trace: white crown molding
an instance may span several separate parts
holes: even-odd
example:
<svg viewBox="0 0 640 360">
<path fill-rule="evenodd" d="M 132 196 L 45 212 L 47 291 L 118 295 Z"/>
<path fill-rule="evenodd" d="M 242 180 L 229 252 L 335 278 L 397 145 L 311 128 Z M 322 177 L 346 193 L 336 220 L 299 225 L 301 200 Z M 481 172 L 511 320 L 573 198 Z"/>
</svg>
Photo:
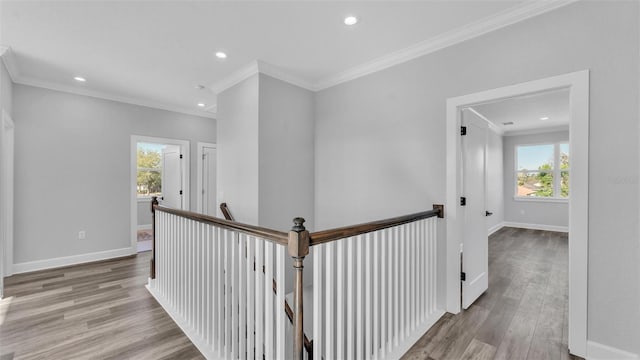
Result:
<svg viewBox="0 0 640 360">
<path fill-rule="evenodd" d="M 63 85 L 24 77 L 20 77 L 14 80 L 14 83 L 42 88 L 84 96 L 124 103 L 156 109 L 174 112 L 184 114 L 215 119 L 215 115 L 209 112 L 198 110 L 187 109 L 176 106 L 171 106 L 148 100 L 132 97 L 126 97 L 88 89 L 86 88 Z"/>
<path fill-rule="evenodd" d="M 0 45 L 0 56 L 11 79 L 14 83 L 19 77 L 19 72 L 16 65 L 15 58 L 11 49 L 9 46 Z"/>
<path fill-rule="evenodd" d="M 480 36 L 490 32 L 536 16 L 573 3 L 579 0 L 552 0 L 548 1 L 528 1 L 499 13 L 434 37 L 403 49 L 378 58 L 347 70 L 321 80 L 315 83 L 313 89 L 318 91 L 397 65 L 451 46 Z"/>
<path fill-rule="evenodd" d="M 307 81 L 301 78 L 291 74 L 275 66 L 260 60 L 255 60 L 246 66 L 236 71 L 225 78 L 217 82 L 210 86 L 211 89 L 216 95 L 230 88 L 256 74 L 260 73 L 311 91 L 315 90 L 314 85 Z"/>
<path fill-rule="evenodd" d="M 280 80 L 294 85 L 311 91 L 315 91 L 315 86 L 311 83 L 301 78 L 288 73 L 281 69 L 265 62 L 258 60 L 257 62 L 258 68 L 258 72 Z"/>
<path fill-rule="evenodd" d="M 225 78 L 217 82 L 210 86 L 210 88 L 216 95 L 247 79 L 252 76 L 258 73 L 258 61 L 253 61 L 248 65 L 234 72 Z"/>
</svg>

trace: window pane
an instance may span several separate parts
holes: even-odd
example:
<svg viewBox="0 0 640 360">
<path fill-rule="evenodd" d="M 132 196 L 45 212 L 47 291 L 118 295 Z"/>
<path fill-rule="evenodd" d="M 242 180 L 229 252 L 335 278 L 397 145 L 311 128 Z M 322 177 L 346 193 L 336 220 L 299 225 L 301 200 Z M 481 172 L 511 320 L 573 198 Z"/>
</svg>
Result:
<svg viewBox="0 0 640 360">
<path fill-rule="evenodd" d="M 568 169 L 570 168 L 569 157 L 569 144 L 560 144 L 560 169 Z"/>
<path fill-rule="evenodd" d="M 517 196 L 530 197 L 553 197 L 553 172 L 551 171 L 545 172 L 541 171 L 539 172 L 521 172 L 517 174 Z"/>
<path fill-rule="evenodd" d="M 567 171 L 562 171 L 561 174 L 561 182 L 560 186 L 561 190 L 561 197 L 565 198 L 569 196 L 569 172 Z"/>
<path fill-rule="evenodd" d="M 547 145 L 519 146 L 517 148 L 517 170 L 548 170 L 553 169 L 554 149 L 554 144 L 549 144 Z"/>
<path fill-rule="evenodd" d="M 137 196 L 153 196 L 161 194 L 161 176 L 159 171 L 155 170 L 138 170 L 137 175 Z"/>
</svg>

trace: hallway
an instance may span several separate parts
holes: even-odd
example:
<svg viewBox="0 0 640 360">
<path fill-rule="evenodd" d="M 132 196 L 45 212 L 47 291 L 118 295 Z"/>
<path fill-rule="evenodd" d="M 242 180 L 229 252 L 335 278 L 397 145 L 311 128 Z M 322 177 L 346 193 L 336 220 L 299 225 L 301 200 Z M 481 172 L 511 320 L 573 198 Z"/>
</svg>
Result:
<svg viewBox="0 0 640 360">
<path fill-rule="evenodd" d="M 529 359 L 533 360 L 554 359 L 576 359 L 567 351 L 568 237 L 565 233 L 509 228 L 504 228 L 489 237 L 489 290 L 484 294 L 467 310 L 456 315 L 446 314 L 404 355 L 403 360 L 424 359 L 434 360 L 455 359 Z"/>
</svg>

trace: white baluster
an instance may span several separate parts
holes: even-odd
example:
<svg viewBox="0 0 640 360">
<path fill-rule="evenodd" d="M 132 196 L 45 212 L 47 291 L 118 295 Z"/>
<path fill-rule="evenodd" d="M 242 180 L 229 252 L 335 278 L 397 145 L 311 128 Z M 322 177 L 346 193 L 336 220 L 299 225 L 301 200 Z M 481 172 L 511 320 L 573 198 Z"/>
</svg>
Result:
<svg viewBox="0 0 640 360">
<path fill-rule="evenodd" d="M 238 272 L 239 280 L 238 278 L 239 292 L 239 331 L 239 358 L 245 360 L 247 355 L 247 321 L 246 304 L 247 289 L 246 287 L 247 283 L 246 279 L 247 275 L 247 264 L 246 241 L 247 236 L 243 234 L 238 234 L 239 244 L 238 258 L 239 266 Z"/>
<path fill-rule="evenodd" d="M 255 339 L 255 359 L 262 359 L 264 352 L 264 315 L 265 311 L 264 302 L 264 275 L 263 271 L 264 257 L 264 240 L 256 238 L 256 268 L 255 272 L 256 276 L 255 285 L 256 302 L 255 307 L 256 323 L 255 328 L 256 334 Z"/>
<path fill-rule="evenodd" d="M 285 271 L 286 247 L 281 245 L 275 245 L 276 253 L 276 281 L 277 285 L 276 310 L 276 353 L 275 355 L 277 359 L 285 359 L 287 356 L 286 342 L 285 327 L 285 321 L 288 322 L 286 313 L 285 312 L 285 294 L 286 296 Z"/>
<path fill-rule="evenodd" d="M 356 359 L 364 359 L 364 342 L 365 338 L 364 327 L 364 271 L 364 237 L 360 234 L 356 239 L 356 255 L 357 259 L 356 276 L 356 301 L 360 304 L 356 308 Z"/>
<path fill-rule="evenodd" d="M 372 355 L 373 359 L 378 359 L 378 356 L 380 344 L 380 296 L 381 298 L 380 290 L 380 263 L 381 259 L 380 248 L 380 241 L 381 231 L 376 231 L 373 235 L 373 265 L 372 269 L 373 275 L 373 334 Z"/>
<path fill-rule="evenodd" d="M 356 238 L 348 238 L 343 241 L 347 241 L 347 258 L 346 262 L 347 268 L 347 309 L 346 313 L 347 321 L 347 354 L 344 359 L 351 359 L 355 357 L 355 330 L 356 326 L 355 321 L 355 270 L 356 266 L 355 245 Z"/>
<path fill-rule="evenodd" d="M 364 251 L 364 270 L 365 279 L 364 294 L 363 298 L 365 305 L 363 320 L 363 324 L 365 332 L 364 335 L 364 359 L 370 359 L 371 355 L 371 349 L 373 341 L 372 338 L 372 333 L 373 327 L 371 321 L 373 317 L 372 312 L 372 300 L 373 295 L 372 288 L 372 241 L 372 233 L 367 233 L 364 237 L 363 247 L 361 251 Z"/>
<path fill-rule="evenodd" d="M 320 245 L 312 248 L 312 253 L 314 261 L 314 272 L 313 276 L 314 280 L 313 286 L 314 306 L 314 324 L 313 322 L 314 330 L 313 334 L 314 340 L 314 358 L 322 359 L 325 354 L 326 345 L 323 332 L 324 310 L 324 299 L 323 295 L 324 287 L 324 263 L 323 254 L 325 245 Z M 291 305 L 295 308 L 295 304 Z"/>
<path fill-rule="evenodd" d="M 247 359 L 254 359 L 255 345 L 255 299 L 256 295 L 255 290 L 255 275 L 257 270 L 254 269 L 255 265 L 255 249 L 256 239 L 253 237 L 247 237 L 247 249 L 246 273 L 247 289 L 247 347 Z"/>
<path fill-rule="evenodd" d="M 267 360 L 274 359 L 274 310 L 273 303 L 274 299 L 273 288 L 273 243 L 265 240 L 265 282 L 264 289 L 265 305 L 264 309 L 265 315 L 265 357 Z"/>
<path fill-rule="evenodd" d="M 335 345 L 334 341 L 335 331 L 334 315 L 335 317 L 334 296 L 334 278 L 335 256 L 335 242 L 330 242 L 324 246 L 324 259 L 320 259 L 320 261 L 325 261 L 324 267 L 325 271 L 325 277 L 324 281 L 325 285 L 324 291 L 325 299 L 324 330 L 325 351 L 324 356 L 328 359 L 335 359 Z"/>
<path fill-rule="evenodd" d="M 345 262 L 349 260 L 345 258 L 345 248 L 348 240 L 343 239 L 336 241 L 337 250 L 336 279 L 336 359 L 342 359 L 346 358 L 345 349 L 345 310 L 346 300 L 345 295 L 344 280 L 346 276 L 345 271 Z"/>
</svg>

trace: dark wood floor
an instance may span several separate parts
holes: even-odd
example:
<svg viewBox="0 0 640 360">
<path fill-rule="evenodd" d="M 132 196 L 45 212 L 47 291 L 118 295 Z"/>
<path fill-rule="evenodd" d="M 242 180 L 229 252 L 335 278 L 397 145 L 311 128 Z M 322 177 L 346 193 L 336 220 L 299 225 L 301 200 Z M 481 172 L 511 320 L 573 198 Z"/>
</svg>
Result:
<svg viewBox="0 0 640 360">
<path fill-rule="evenodd" d="M 568 354 L 567 343 L 568 255 L 568 234 L 544 231 L 504 228 L 491 236 L 489 240 L 489 289 L 467 310 L 456 315 L 446 314 L 403 356 L 403 360 L 416 359 L 507 359 L 511 360 L 524 359 L 538 360 L 551 359 L 578 359 Z"/>
<path fill-rule="evenodd" d="M 148 278 L 150 253 L 135 257 L 14 276 L 5 279 L 5 299 L 0 300 L 0 360 L 19 359 L 47 359 L 51 360 L 90 359 L 204 359 L 199 352 L 148 292 L 144 286 Z"/>
</svg>

